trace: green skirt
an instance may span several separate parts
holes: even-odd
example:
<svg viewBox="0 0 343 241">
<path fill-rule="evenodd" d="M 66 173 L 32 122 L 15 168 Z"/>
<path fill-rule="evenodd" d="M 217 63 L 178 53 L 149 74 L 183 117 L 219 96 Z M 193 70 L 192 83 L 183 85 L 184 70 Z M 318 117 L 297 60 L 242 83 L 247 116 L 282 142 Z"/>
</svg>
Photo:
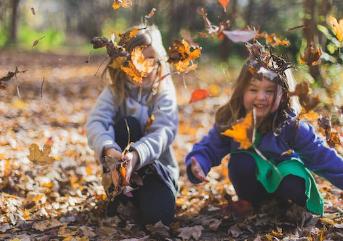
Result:
<svg viewBox="0 0 343 241">
<path fill-rule="evenodd" d="M 277 189 L 284 177 L 291 174 L 300 177 L 304 179 L 305 183 L 305 195 L 307 196 L 306 205 L 307 210 L 314 214 L 323 215 L 324 205 L 323 199 L 319 192 L 314 179 L 310 171 L 305 167 L 303 162 L 298 158 L 292 158 L 285 160 L 281 162 L 276 165 L 273 161 L 267 161 L 260 156 L 256 153 L 252 151 L 247 151 L 241 150 L 236 152 L 243 152 L 251 155 L 256 162 L 257 170 L 257 179 L 264 187 L 268 193 L 274 193 Z"/>
</svg>

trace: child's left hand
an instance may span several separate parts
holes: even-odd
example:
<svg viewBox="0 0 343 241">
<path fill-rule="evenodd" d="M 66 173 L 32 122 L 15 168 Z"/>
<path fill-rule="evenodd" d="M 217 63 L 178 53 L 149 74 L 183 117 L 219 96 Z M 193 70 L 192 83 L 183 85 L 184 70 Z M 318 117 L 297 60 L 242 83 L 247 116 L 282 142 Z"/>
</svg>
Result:
<svg viewBox="0 0 343 241">
<path fill-rule="evenodd" d="M 131 176 L 133 171 L 135 170 L 137 162 L 138 162 L 138 153 L 135 151 L 131 151 L 124 154 L 123 153 L 122 160 L 127 160 L 126 177 L 126 182 L 129 183 L 130 181 Z"/>
</svg>

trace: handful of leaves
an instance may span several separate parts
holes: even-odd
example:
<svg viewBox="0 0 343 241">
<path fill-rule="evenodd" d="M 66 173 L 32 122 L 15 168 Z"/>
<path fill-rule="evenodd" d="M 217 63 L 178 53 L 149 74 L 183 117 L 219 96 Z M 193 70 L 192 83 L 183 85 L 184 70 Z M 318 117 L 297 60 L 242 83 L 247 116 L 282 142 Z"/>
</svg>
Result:
<svg viewBox="0 0 343 241">
<path fill-rule="evenodd" d="M 131 191 L 135 190 L 139 186 L 143 185 L 143 181 L 137 173 L 132 174 L 129 183 L 127 180 L 127 174 L 128 160 L 118 160 L 115 158 L 110 156 L 106 156 L 103 164 L 104 168 L 104 171 L 102 179 L 102 183 L 104 187 L 106 193 L 109 198 L 114 198 L 120 194 L 124 194 L 130 196 Z M 129 145 L 123 152 L 123 157 L 127 153 L 129 149 Z"/>
</svg>

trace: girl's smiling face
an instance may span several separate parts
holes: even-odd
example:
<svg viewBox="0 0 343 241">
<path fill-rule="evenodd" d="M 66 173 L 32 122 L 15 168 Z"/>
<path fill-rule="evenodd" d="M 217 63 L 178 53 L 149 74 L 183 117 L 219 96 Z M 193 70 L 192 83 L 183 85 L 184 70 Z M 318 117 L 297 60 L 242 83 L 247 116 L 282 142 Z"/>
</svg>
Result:
<svg viewBox="0 0 343 241">
<path fill-rule="evenodd" d="M 276 84 L 265 78 L 261 79 L 263 80 L 252 79 L 244 92 L 243 101 L 244 109 L 248 112 L 255 108 L 256 112 L 256 116 L 258 120 L 262 120 L 267 117 L 269 113 L 276 111 L 279 106 L 282 94 L 281 87 L 277 86 Z"/>
</svg>

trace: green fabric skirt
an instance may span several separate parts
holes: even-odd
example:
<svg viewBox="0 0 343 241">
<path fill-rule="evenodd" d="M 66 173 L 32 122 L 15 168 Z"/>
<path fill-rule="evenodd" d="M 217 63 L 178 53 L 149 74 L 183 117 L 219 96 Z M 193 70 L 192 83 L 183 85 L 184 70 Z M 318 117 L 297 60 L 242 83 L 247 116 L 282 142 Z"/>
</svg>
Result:
<svg viewBox="0 0 343 241">
<path fill-rule="evenodd" d="M 252 150 L 241 150 L 234 153 L 241 152 L 246 153 L 252 156 L 256 163 L 257 169 L 257 179 L 264 187 L 268 193 L 274 193 L 277 189 L 284 177 L 288 175 L 294 175 L 303 178 L 305 182 L 305 195 L 307 196 L 306 205 L 307 210 L 314 214 L 323 215 L 324 205 L 323 199 L 319 192 L 315 182 L 314 178 L 309 170 L 305 167 L 303 162 L 298 158 L 292 158 L 288 159 L 276 164 L 272 161 L 263 159 L 263 158 Z"/>
</svg>

